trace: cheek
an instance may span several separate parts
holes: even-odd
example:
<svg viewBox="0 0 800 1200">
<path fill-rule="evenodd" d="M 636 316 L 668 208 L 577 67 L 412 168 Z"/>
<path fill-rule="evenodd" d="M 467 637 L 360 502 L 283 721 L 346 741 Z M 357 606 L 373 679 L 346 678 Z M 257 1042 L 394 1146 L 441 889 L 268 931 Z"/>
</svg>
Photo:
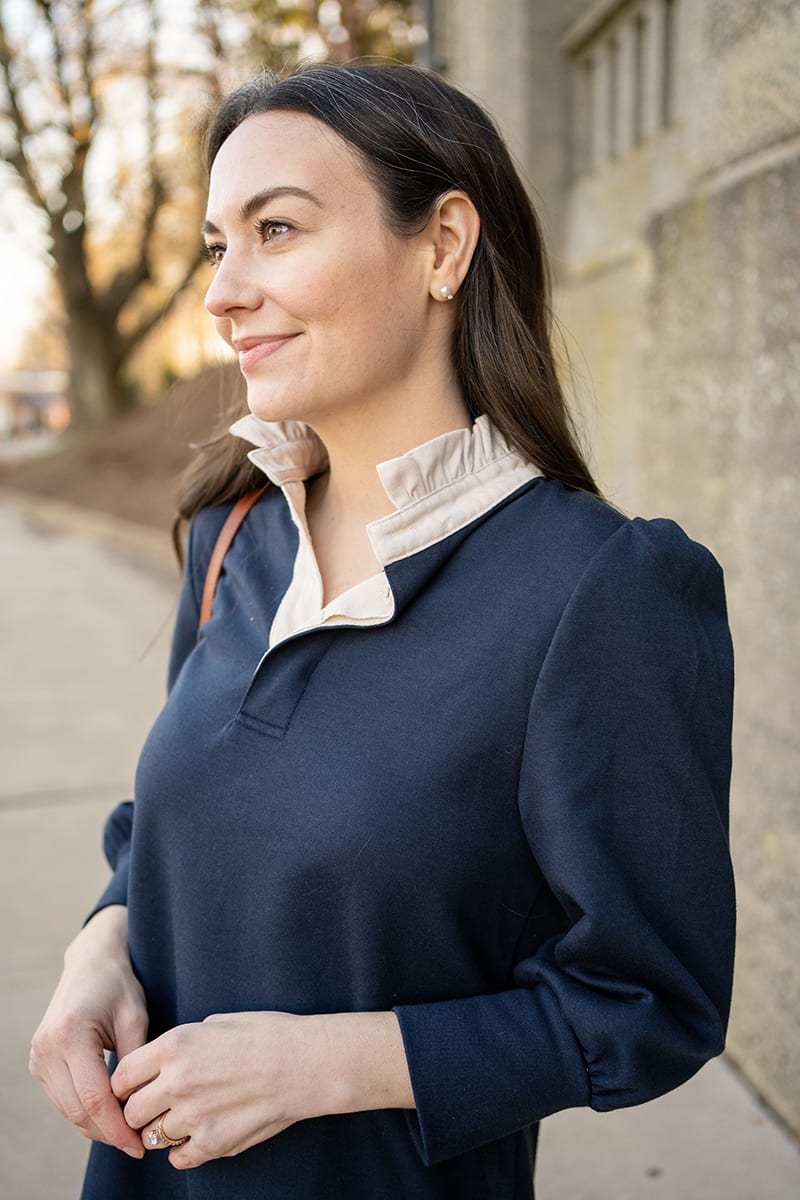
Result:
<svg viewBox="0 0 800 1200">
<path fill-rule="evenodd" d="M 325 345 L 325 356 L 356 365 L 371 361 L 376 364 L 410 353 L 425 327 L 427 307 L 427 291 L 419 259 L 387 252 L 384 244 L 366 236 L 357 242 L 349 242 L 346 250 L 325 258 L 296 256 L 280 287 L 280 295 L 287 308 L 303 320 L 313 340 Z"/>
<path fill-rule="evenodd" d="M 343 350 L 356 344 L 363 350 L 378 352 L 393 310 L 391 295 L 385 285 L 379 287 L 373 273 L 365 271 L 355 272 L 351 271 L 337 275 L 333 273 L 318 281 L 316 285 L 296 292 L 298 306 L 308 323 L 310 331 L 340 346 Z"/>
<path fill-rule="evenodd" d="M 424 283 L 419 279 L 411 264 L 384 257 L 361 264 L 360 270 L 351 274 L 348 290 L 351 321 L 376 338 L 373 349 L 378 352 L 383 341 L 392 341 L 421 330 L 426 308 L 426 291 Z"/>
<path fill-rule="evenodd" d="M 220 318 L 214 317 L 213 321 L 215 329 L 220 338 L 229 345 L 231 344 L 232 330 L 232 324 L 229 318 Z"/>
</svg>

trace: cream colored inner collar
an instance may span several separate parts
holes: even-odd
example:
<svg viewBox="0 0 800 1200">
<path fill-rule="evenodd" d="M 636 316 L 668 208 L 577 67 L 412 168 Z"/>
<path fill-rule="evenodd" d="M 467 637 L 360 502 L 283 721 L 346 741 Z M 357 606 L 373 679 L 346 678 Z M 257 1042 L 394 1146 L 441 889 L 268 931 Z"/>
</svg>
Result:
<svg viewBox="0 0 800 1200">
<path fill-rule="evenodd" d="M 479 416 L 470 429 L 457 428 L 424 443 L 398 457 L 376 465 L 382 487 L 397 511 L 366 526 L 378 562 L 383 566 L 424 549 L 475 520 L 523 484 L 542 473 L 513 449 L 485 415 Z M 255 445 L 247 456 L 277 486 L 304 481 L 328 468 L 327 452 L 320 438 L 305 424 L 297 421 L 265 422 L 249 413 L 230 427 L 230 433 Z"/>
<path fill-rule="evenodd" d="M 396 511 L 365 526 L 380 568 L 428 548 L 476 520 L 541 472 L 511 447 L 484 414 L 468 429 L 454 429 L 376 467 L 382 486 Z M 298 533 L 298 547 L 291 582 L 275 616 L 270 633 L 270 647 L 295 634 L 318 626 L 340 624 L 359 625 L 385 623 L 394 613 L 394 600 L 383 569 L 323 606 L 323 586 L 305 515 L 305 481 L 328 468 L 328 456 L 321 439 L 305 424 L 297 421 L 265 422 L 250 413 L 230 427 L 230 433 L 255 445 L 247 457 L 283 492 Z"/>
</svg>

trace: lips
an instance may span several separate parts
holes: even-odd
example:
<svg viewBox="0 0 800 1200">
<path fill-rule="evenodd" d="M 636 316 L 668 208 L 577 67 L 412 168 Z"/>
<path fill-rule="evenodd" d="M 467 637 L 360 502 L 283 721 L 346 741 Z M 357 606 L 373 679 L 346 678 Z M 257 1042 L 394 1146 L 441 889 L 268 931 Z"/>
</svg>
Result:
<svg viewBox="0 0 800 1200">
<path fill-rule="evenodd" d="M 233 345 L 238 353 L 240 370 L 245 374 L 276 353 L 299 335 L 292 334 L 290 335 L 281 335 L 258 338 L 253 337 L 233 340 Z"/>
</svg>

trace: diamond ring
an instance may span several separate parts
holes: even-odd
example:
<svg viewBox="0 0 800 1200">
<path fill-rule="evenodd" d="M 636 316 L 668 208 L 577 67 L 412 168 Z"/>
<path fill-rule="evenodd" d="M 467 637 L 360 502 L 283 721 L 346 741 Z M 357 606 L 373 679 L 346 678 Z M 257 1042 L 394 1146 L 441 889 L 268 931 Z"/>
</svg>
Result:
<svg viewBox="0 0 800 1200">
<path fill-rule="evenodd" d="M 164 1122 L 168 1109 L 158 1117 L 155 1128 L 147 1131 L 147 1140 L 152 1148 L 156 1148 L 160 1145 L 164 1145 L 172 1147 L 181 1146 L 189 1140 L 187 1135 L 177 1139 L 170 1138 L 167 1134 L 164 1128 Z"/>
</svg>

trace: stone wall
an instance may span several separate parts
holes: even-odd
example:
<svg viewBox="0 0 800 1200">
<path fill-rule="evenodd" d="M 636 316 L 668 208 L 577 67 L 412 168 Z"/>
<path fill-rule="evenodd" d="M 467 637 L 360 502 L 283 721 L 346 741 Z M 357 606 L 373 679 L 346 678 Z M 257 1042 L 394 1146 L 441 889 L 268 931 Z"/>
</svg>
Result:
<svg viewBox="0 0 800 1200">
<path fill-rule="evenodd" d="M 576 169 L 575 62 L 592 49 L 593 32 L 624 47 L 636 14 L 658 24 L 665 0 L 580 3 L 504 0 L 500 7 L 527 13 L 527 69 L 517 20 L 513 57 L 506 58 L 502 16 L 450 41 L 450 75 L 487 103 L 503 126 L 527 141 L 516 149 L 545 208 L 559 284 L 557 306 L 575 370 L 575 381 L 601 484 L 614 502 L 630 512 L 671 515 L 715 552 L 725 567 L 737 663 L 732 839 L 739 894 L 739 942 L 729 1053 L 789 1125 L 800 1131 L 800 861 L 800 604 L 800 324 L 797 299 L 800 253 L 800 0 L 675 0 L 670 12 L 674 25 L 675 114 L 660 127 L 650 118 L 646 137 L 616 156 L 595 153 L 589 169 Z M 447 0 L 450 27 L 473 22 L 476 6 L 466 0 Z M 514 75 L 514 86 L 505 89 L 499 62 Z M 630 84 L 623 79 L 617 94 L 631 96 Z"/>
<path fill-rule="evenodd" d="M 701 196 L 653 221 L 649 234 L 656 264 L 647 304 L 648 348 L 641 365 L 641 394 L 648 413 L 640 423 L 641 497 L 646 510 L 670 512 L 710 544 L 725 567 L 737 663 L 732 840 L 738 882 L 739 926 L 736 989 L 728 1047 L 754 1084 L 796 1128 L 800 1127 L 800 878 L 800 688 L 800 474 L 800 330 L 796 297 L 800 277 L 799 158 L 708 196 Z"/>
<path fill-rule="evenodd" d="M 585 0 L 563 0 L 558 4 L 527 0 L 433 0 L 442 16 L 439 26 L 442 34 L 441 52 L 448 76 L 486 105 L 498 121 L 523 177 L 534 195 L 546 233 L 552 243 L 559 237 L 563 208 L 562 195 L 567 173 L 568 87 L 557 42 L 566 22 L 582 9 Z"/>
</svg>

